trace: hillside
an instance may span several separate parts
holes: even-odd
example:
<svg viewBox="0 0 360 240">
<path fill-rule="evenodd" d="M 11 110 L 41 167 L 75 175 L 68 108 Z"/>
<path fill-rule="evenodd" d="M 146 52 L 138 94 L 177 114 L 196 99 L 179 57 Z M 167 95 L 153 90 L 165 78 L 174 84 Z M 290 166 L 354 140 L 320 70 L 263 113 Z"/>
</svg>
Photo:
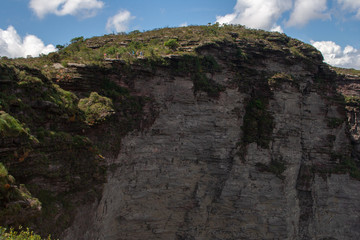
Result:
<svg viewBox="0 0 360 240">
<path fill-rule="evenodd" d="M 0 226 L 9 227 L 26 226 L 45 236 L 50 234 L 61 239 L 314 239 L 356 239 L 360 237 L 360 222 L 356 213 L 360 210 L 359 190 L 360 184 L 360 133 L 358 127 L 360 96 L 359 73 L 355 70 L 334 68 L 324 63 L 321 54 L 314 47 L 282 34 L 229 25 L 211 25 L 159 29 L 146 32 L 135 31 L 125 35 L 108 35 L 86 39 L 79 37 L 72 39 L 70 45 L 61 47 L 58 52 L 36 58 L 0 60 L 0 199 Z"/>
</svg>

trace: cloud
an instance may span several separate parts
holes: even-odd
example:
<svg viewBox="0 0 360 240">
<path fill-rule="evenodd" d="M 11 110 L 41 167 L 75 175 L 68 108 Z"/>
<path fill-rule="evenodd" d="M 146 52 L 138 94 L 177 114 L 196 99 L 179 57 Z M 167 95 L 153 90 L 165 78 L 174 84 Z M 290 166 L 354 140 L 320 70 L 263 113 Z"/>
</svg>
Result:
<svg viewBox="0 0 360 240">
<path fill-rule="evenodd" d="M 234 8 L 234 12 L 223 16 L 217 16 L 215 20 L 221 24 L 227 23 L 228 24 L 241 24 L 253 28 L 258 28 L 268 30 L 274 29 L 278 30 L 282 29 L 276 23 L 277 21 L 284 12 L 290 10 L 292 6 L 292 0 L 238 0 Z"/>
<path fill-rule="evenodd" d="M 271 30 L 270 28 L 270 31 L 275 32 L 283 33 L 283 30 L 281 26 L 276 25 L 275 24 Z"/>
<path fill-rule="evenodd" d="M 39 18 L 43 18 L 47 14 L 55 14 L 59 16 L 69 15 L 80 16 L 85 18 L 94 16 L 97 10 L 102 8 L 105 4 L 101 1 L 97 0 L 30 0 L 29 6 L 35 13 Z"/>
<path fill-rule="evenodd" d="M 360 51 L 351 46 L 347 46 L 343 49 L 333 41 L 311 41 L 311 44 L 315 47 L 322 53 L 324 57 L 324 61 L 331 65 L 340 67 L 360 69 Z"/>
<path fill-rule="evenodd" d="M 338 2 L 342 7 L 344 10 L 348 10 L 352 12 L 357 12 L 356 17 L 360 19 L 360 1 L 358 0 L 338 0 Z"/>
<path fill-rule="evenodd" d="M 180 23 L 180 27 L 187 27 L 189 25 L 187 24 L 189 23 L 185 22 L 181 24 Z"/>
<path fill-rule="evenodd" d="M 18 34 L 13 26 L 10 26 L 5 30 L 0 29 L 0 56 L 6 56 L 11 58 L 20 57 L 26 57 L 30 55 L 34 57 L 38 56 L 40 54 L 47 54 L 56 51 L 56 49 L 52 44 L 45 46 L 42 40 L 37 37 L 33 35 L 28 35 L 22 40 Z"/>
<path fill-rule="evenodd" d="M 128 26 L 131 20 L 135 19 L 135 17 L 131 15 L 131 14 L 129 11 L 125 10 L 120 10 L 119 13 L 114 16 L 109 18 L 107 22 L 106 29 L 110 32 L 114 30 L 117 32 L 124 32 L 128 30 Z"/>
<path fill-rule="evenodd" d="M 324 12 L 327 10 L 327 0 L 296 0 L 295 5 L 290 17 L 289 21 L 287 22 L 287 26 L 303 26 L 307 24 L 310 20 L 317 19 L 323 19 L 330 18 L 329 14 Z"/>
</svg>

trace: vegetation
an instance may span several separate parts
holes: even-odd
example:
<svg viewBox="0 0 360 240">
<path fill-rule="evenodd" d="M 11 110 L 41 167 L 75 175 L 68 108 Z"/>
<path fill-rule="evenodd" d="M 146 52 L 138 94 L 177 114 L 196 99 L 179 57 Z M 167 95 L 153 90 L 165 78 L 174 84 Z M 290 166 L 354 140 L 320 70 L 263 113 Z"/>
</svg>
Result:
<svg viewBox="0 0 360 240">
<path fill-rule="evenodd" d="M 0 222 L 11 221 L 10 226 L 32 222 L 36 214 L 36 224 L 42 234 L 46 235 L 50 232 L 58 233 L 70 225 L 73 218 L 74 206 L 85 203 L 98 197 L 104 178 L 105 170 L 102 152 L 117 154 L 121 139 L 127 132 L 137 128 L 149 126 L 158 114 L 156 106 L 152 106 L 150 98 L 132 96 L 129 90 L 110 80 L 112 75 L 119 73 L 124 75 L 125 83 L 131 85 L 135 67 L 151 67 L 152 73 L 160 66 L 167 66 L 177 75 L 192 78 L 195 95 L 202 92 L 213 98 L 218 98 L 225 87 L 214 80 L 213 75 L 222 71 L 219 61 L 220 57 L 205 54 L 207 50 L 231 48 L 230 61 L 239 77 L 238 82 L 239 90 L 245 92 L 251 96 L 247 101 L 244 119 L 242 147 L 255 141 L 259 147 L 269 148 L 275 121 L 268 109 L 270 94 L 270 87 L 276 87 L 284 81 L 295 83 L 293 77 L 286 73 L 279 73 L 269 76 L 244 65 L 250 65 L 257 60 L 251 50 L 257 47 L 276 54 L 280 52 L 291 61 L 300 60 L 311 62 L 319 60 L 319 52 L 310 46 L 279 33 L 272 33 L 260 30 L 247 29 L 243 26 L 214 24 L 207 26 L 193 26 L 181 28 L 165 28 L 146 32 L 134 31 L 128 34 L 113 34 L 87 39 L 80 37 L 72 38 L 69 45 L 57 45 L 58 52 L 30 59 L 20 58 L 12 60 L 5 58 L 0 60 L 0 135 L 3 140 L 8 137 L 16 137 L 37 138 L 32 142 L 17 138 L 13 142 L 18 149 L 3 151 L 0 166 Z M 97 89 L 81 90 L 75 94 L 62 88 L 68 83 L 78 79 L 71 66 L 73 62 L 87 64 L 97 68 L 105 76 L 98 81 Z M 287 164 L 282 160 L 273 160 L 268 164 L 255 164 L 262 171 L 271 172 L 282 179 Z M 333 172 L 349 172 L 354 177 L 359 176 L 355 161 L 347 159 L 340 162 Z M 2 227 L 0 236 L 14 237 L 22 234 L 28 239 L 37 239 L 33 233 L 16 233 L 6 232 Z M 338 119 L 329 119 L 329 127 L 337 128 L 342 122 Z M 347 100 L 348 104 L 360 104 L 360 100 L 353 97 Z M 146 118 L 142 117 L 144 105 L 151 114 Z M 15 178 L 22 183 L 34 183 L 25 186 L 15 182 Z M 39 184 L 33 182 L 34 176 L 41 180 Z M 115 67 L 110 69 L 110 60 Z M 30 205 L 19 204 L 28 201 Z M 236 62 L 247 63 L 240 66 Z M 41 208 L 41 216 L 37 217 Z"/>
<path fill-rule="evenodd" d="M 328 118 L 327 126 L 331 128 L 336 128 L 340 126 L 344 123 L 345 120 L 344 119 L 336 118 Z"/>
<path fill-rule="evenodd" d="M 88 98 L 84 98 L 79 100 L 78 107 L 83 111 L 84 111 L 86 118 L 86 122 L 91 125 L 98 123 L 105 120 L 107 118 L 115 113 L 113 106 L 112 100 L 106 97 L 100 95 L 96 92 L 92 92 Z"/>
<path fill-rule="evenodd" d="M 360 70 L 352 69 L 354 68 L 348 69 L 346 68 L 332 67 L 331 68 L 336 71 L 336 73 L 344 75 L 349 75 L 360 76 Z"/>
<path fill-rule="evenodd" d="M 334 168 L 332 172 L 335 173 L 349 173 L 350 176 L 355 179 L 360 180 L 360 169 L 359 165 L 355 162 L 354 158 L 350 157 L 346 157 L 341 159 L 339 164 Z"/>
<path fill-rule="evenodd" d="M 265 98 L 258 98 L 256 99 L 251 99 L 246 107 L 246 113 L 244 117 L 244 122 L 242 127 L 243 133 L 243 141 L 245 145 L 250 144 L 248 143 L 256 142 L 260 147 L 265 148 L 269 148 L 269 145 L 271 138 L 274 125 L 272 115 L 266 110 L 268 103 Z"/>
<path fill-rule="evenodd" d="M 29 135 L 29 130 L 24 128 L 22 124 L 16 119 L 7 113 L 3 111 L 0 111 L 0 135 L 3 137 L 17 137 L 23 134 L 25 135 Z"/>
<path fill-rule="evenodd" d="M 260 171 L 266 172 L 270 172 L 274 174 L 279 178 L 283 180 L 286 178 L 281 174 L 286 170 L 286 166 L 284 161 L 282 160 L 271 160 L 271 162 L 267 165 L 268 164 L 258 163 L 257 162 L 256 166 L 259 170 Z"/>
<path fill-rule="evenodd" d="M 268 79 L 268 85 L 271 87 L 277 88 L 284 82 L 288 82 L 292 84 L 294 84 L 295 83 L 293 77 L 290 75 L 286 73 L 280 72 L 282 73 L 277 73 L 273 75 L 273 76 Z"/>
<path fill-rule="evenodd" d="M 11 227 L 8 231 L 6 228 L 0 227 L 0 239 L 3 240 L 43 240 L 43 238 L 39 235 L 36 234 L 28 228 L 26 230 L 22 230 L 22 228 L 21 227 L 19 231 L 16 231 L 12 228 Z M 47 240 L 51 240 L 51 236 L 49 236 L 45 239 Z"/>
<path fill-rule="evenodd" d="M 180 46 L 177 40 L 175 39 L 170 39 L 164 43 L 164 46 L 169 47 L 171 50 L 176 51 L 179 46 Z"/>
<path fill-rule="evenodd" d="M 344 96 L 344 100 L 346 105 L 350 106 L 359 107 L 360 105 L 360 97 L 356 96 Z"/>
</svg>

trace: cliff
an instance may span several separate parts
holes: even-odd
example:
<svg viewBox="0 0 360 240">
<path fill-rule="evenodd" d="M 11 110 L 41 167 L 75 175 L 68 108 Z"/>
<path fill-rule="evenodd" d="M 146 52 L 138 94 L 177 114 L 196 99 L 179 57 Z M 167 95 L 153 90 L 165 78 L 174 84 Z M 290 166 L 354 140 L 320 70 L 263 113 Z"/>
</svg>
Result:
<svg viewBox="0 0 360 240">
<path fill-rule="evenodd" d="M 1 161 L 13 178 L 11 184 L 9 174 L 4 178 L 11 188 L 1 190 L 8 195 L 1 206 L 5 219 L 1 219 L 1 225 L 27 224 L 45 235 L 53 231 L 63 239 L 267 239 L 358 239 L 360 235 L 360 200 L 359 137 L 358 121 L 359 101 L 359 76 L 339 74 L 323 62 L 321 54 L 311 46 L 282 34 L 246 29 L 240 26 L 212 26 L 162 29 L 144 33 L 135 32 L 128 35 L 111 35 L 84 40 L 79 38 L 58 53 L 42 57 L 46 64 L 37 59 L 32 60 L 39 66 L 25 66 L 22 60 L 13 61 L 3 60 L 1 80 L 6 88 L 1 90 L 2 119 L 9 115 L 23 127 L 18 132 L 2 130 Z M 10 197 L 8 191 L 18 191 L 27 187 L 27 198 L 20 194 Z M 29 217 L 19 219 L 19 213 L 30 213 Z M 31 205 L 30 199 L 39 199 L 37 205 Z"/>
</svg>

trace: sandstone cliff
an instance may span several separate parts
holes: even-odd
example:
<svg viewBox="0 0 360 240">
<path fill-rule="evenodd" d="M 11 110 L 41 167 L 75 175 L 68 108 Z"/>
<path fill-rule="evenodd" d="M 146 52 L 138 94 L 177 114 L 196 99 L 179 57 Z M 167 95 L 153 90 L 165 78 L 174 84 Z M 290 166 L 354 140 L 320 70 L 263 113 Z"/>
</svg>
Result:
<svg viewBox="0 0 360 240">
<path fill-rule="evenodd" d="M 60 131 L 81 137 L 88 144 L 80 144 L 74 149 L 71 138 L 66 146 L 53 147 L 60 139 L 32 144 L 32 151 L 27 160 L 16 164 L 9 156 L 23 145 L 15 141 L 2 143 L 2 156 L 7 156 L 6 165 L 17 180 L 28 185 L 32 194 L 41 200 L 43 192 L 37 187 L 45 188 L 53 199 L 45 198 L 50 206 L 55 203 L 60 216 L 69 218 L 60 228 L 58 219 L 52 220 L 62 239 L 183 239 L 360 239 L 360 177 L 359 164 L 360 150 L 358 77 L 338 74 L 322 60 L 321 54 L 313 47 L 281 34 L 250 30 L 232 26 L 184 27 L 216 36 L 204 42 L 200 37 L 197 41 L 186 39 L 177 34 L 180 30 L 170 30 L 164 38 L 177 39 L 178 44 L 166 55 L 130 56 L 124 61 L 113 55 L 104 60 L 101 66 L 86 64 L 48 65 L 49 75 L 44 74 L 44 79 L 50 79 L 66 91 L 73 92 L 80 101 L 94 102 L 89 92 L 96 92 L 112 101 L 101 113 L 90 119 L 79 103 L 71 112 L 68 105 L 60 114 L 54 111 L 50 101 L 29 107 L 42 106 L 40 112 L 53 116 L 38 123 L 23 119 L 24 123 L 37 128 L 46 123 L 45 131 Z M 87 40 L 83 43 L 94 52 L 109 44 L 125 48 L 137 41 L 146 45 L 155 39 L 146 34 L 136 33 L 129 36 L 109 36 Z M 47 161 L 40 168 L 34 167 L 42 151 L 47 153 Z M 31 224 L 44 233 L 49 231 L 40 226 L 36 219 Z M 21 172 L 25 167 L 32 170 L 24 176 Z M 18 114 L 11 105 L 6 111 Z M 92 188 L 93 194 L 85 193 Z M 64 197 L 59 204 L 58 196 Z M 65 207 L 70 201 L 72 208 Z M 86 166 L 89 159 L 93 165 Z M 49 86 L 41 92 L 48 92 Z M 63 153 L 67 160 L 61 159 Z M 77 114 L 76 120 L 71 117 Z"/>
</svg>

